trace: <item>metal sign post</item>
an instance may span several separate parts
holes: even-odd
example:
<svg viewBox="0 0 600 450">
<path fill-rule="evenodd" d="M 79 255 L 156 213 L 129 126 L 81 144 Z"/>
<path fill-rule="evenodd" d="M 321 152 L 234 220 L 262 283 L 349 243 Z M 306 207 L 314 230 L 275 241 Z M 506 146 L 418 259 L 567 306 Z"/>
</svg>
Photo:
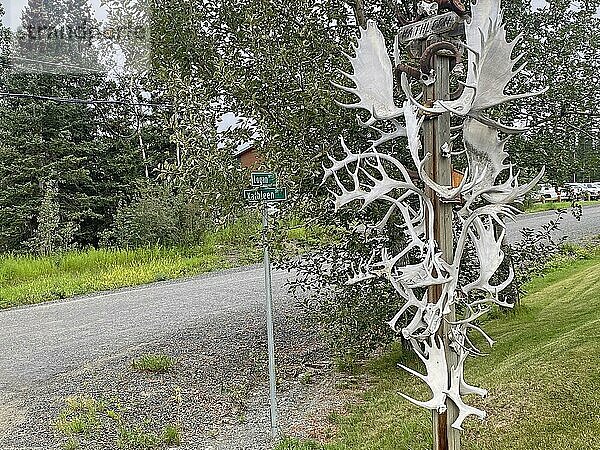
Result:
<svg viewBox="0 0 600 450">
<path fill-rule="evenodd" d="M 275 174 L 269 173 L 255 172 L 251 174 L 252 184 L 256 189 L 244 190 L 244 198 L 251 202 L 258 202 L 262 203 L 261 207 L 262 213 L 264 265 L 266 311 L 269 375 L 271 434 L 274 438 L 279 434 L 276 392 L 276 375 L 273 322 L 272 289 L 271 267 L 270 260 L 268 238 L 268 229 L 269 225 L 268 212 L 268 202 L 275 202 L 287 200 L 287 192 L 285 188 L 278 188 L 274 187 L 276 180 Z"/>
<path fill-rule="evenodd" d="M 266 302 L 267 335 L 268 347 L 269 369 L 270 403 L 271 429 L 271 433 L 274 438 L 278 435 L 277 414 L 276 385 L 275 359 L 274 348 L 274 335 L 273 326 L 272 303 L 272 292 L 271 269 L 267 234 L 268 228 L 268 205 L 266 201 L 263 201 L 262 209 L 263 235 L 264 263 Z"/>
</svg>

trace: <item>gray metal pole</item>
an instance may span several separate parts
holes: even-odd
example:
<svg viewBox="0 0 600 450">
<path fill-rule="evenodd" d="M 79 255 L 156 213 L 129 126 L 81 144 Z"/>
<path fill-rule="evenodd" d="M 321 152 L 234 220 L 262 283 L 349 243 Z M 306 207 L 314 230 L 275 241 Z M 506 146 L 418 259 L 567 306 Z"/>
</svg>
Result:
<svg viewBox="0 0 600 450">
<path fill-rule="evenodd" d="M 269 367 L 270 401 L 271 433 L 273 437 L 277 437 L 279 431 L 277 423 L 276 377 L 275 366 L 274 339 L 272 309 L 272 294 L 271 271 L 269 252 L 269 248 L 267 239 L 268 221 L 268 205 L 266 201 L 263 204 L 263 237 L 264 259 L 265 282 L 266 302 L 267 330 Z"/>
</svg>

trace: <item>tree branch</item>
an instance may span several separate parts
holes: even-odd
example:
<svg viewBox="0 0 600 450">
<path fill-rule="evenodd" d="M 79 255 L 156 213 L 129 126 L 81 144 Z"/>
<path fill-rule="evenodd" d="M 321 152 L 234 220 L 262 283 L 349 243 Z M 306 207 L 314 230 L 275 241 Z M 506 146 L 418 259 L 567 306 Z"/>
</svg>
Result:
<svg viewBox="0 0 600 450">
<path fill-rule="evenodd" d="M 589 137 L 592 139 L 595 139 L 596 137 L 587 131 L 573 124 L 566 120 L 565 119 L 565 123 L 572 128 Z"/>
<path fill-rule="evenodd" d="M 365 13 L 364 2 L 364 0 L 355 0 L 354 4 L 353 5 L 354 12 L 357 24 L 362 28 L 366 29 L 367 27 L 367 21 Z"/>
</svg>

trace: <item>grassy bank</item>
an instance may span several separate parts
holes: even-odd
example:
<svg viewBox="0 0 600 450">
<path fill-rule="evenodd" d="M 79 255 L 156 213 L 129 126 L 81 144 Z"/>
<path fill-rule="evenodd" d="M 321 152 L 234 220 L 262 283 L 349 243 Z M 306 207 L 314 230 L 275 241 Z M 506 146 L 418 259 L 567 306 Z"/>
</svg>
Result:
<svg viewBox="0 0 600 450">
<path fill-rule="evenodd" d="M 535 203 L 530 205 L 525 208 L 525 212 L 538 212 L 555 210 L 562 209 L 567 209 L 572 206 L 572 202 L 547 202 L 545 203 Z M 594 201 L 581 201 L 577 203 L 584 207 L 589 206 L 600 205 L 600 201 L 596 200 Z"/>
<path fill-rule="evenodd" d="M 484 327 L 497 342 L 489 356 L 469 361 L 466 370 L 466 381 L 487 388 L 490 392 L 486 400 L 471 396 L 467 401 L 488 411 L 488 419 L 483 422 L 470 418 L 464 423 L 463 446 L 464 450 L 535 450 L 600 449 L 600 373 L 597 368 L 600 357 L 600 255 L 596 253 L 587 260 L 563 265 L 542 278 L 531 283 L 528 294 L 518 312 L 488 322 Z M 340 449 L 385 450 L 425 450 L 431 448 L 430 414 L 404 400 L 397 392 L 401 392 L 423 399 L 428 398 L 428 390 L 414 377 L 408 375 L 395 366 L 399 362 L 422 369 L 413 358 L 398 352 L 392 352 L 385 357 L 373 362 L 367 370 L 372 386 L 365 394 L 363 403 L 351 407 L 349 414 L 331 417 L 332 426 L 337 427 L 336 437 L 325 445 L 288 439 L 278 446 L 277 450 Z"/>
<path fill-rule="evenodd" d="M 0 308 L 36 303 L 104 290 L 137 285 L 198 274 L 260 261 L 260 252 L 256 244 L 260 231 L 260 224 L 244 221 L 214 232 L 206 233 L 200 246 L 189 248 L 167 248 L 157 247 L 134 249 L 91 249 L 84 251 L 75 251 L 47 257 L 5 255 L 0 258 Z"/>
<path fill-rule="evenodd" d="M 262 258 L 261 236 L 262 228 L 260 218 L 250 216 L 222 229 L 205 233 L 201 245 L 187 248 L 172 248 L 156 247 L 132 249 L 90 249 L 83 251 L 73 251 L 45 257 L 26 255 L 0 255 L 0 309 L 16 306 L 32 304 L 117 288 L 132 286 L 196 275 L 203 273 L 260 262 Z M 300 253 L 331 238 L 329 231 L 318 227 L 305 227 L 299 222 L 282 223 L 279 233 L 283 240 L 279 242 Z"/>
</svg>

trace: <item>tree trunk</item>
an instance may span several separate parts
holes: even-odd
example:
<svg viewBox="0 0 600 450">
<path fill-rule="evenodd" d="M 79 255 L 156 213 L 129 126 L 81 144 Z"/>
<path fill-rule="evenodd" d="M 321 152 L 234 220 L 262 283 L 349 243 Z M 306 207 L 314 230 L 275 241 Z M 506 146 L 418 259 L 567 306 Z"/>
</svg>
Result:
<svg viewBox="0 0 600 450">
<path fill-rule="evenodd" d="M 355 2 L 353 6 L 355 16 L 357 24 L 362 28 L 365 29 L 367 28 L 367 23 L 364 6 L 364 0 L 355 0 Z"/>
</svg>

